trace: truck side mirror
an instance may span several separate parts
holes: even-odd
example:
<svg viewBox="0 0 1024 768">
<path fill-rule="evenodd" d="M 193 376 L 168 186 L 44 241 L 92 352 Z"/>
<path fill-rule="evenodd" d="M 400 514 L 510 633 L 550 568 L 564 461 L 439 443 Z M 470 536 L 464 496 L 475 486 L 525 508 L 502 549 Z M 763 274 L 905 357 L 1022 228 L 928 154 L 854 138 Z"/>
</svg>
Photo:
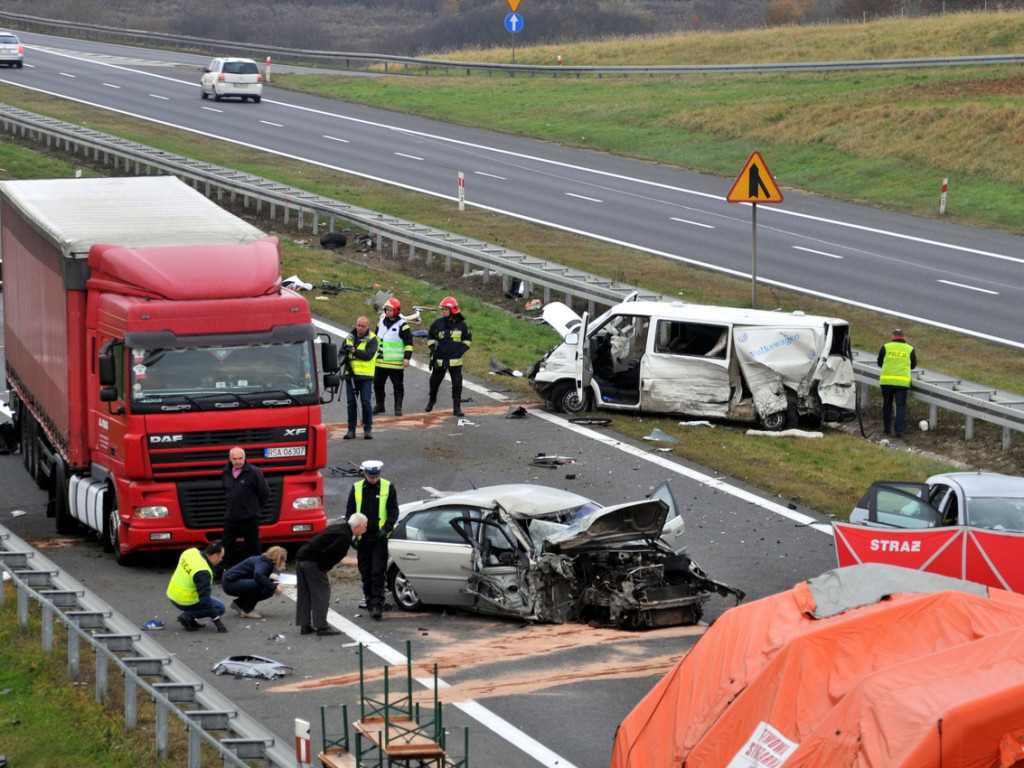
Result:
<svg viewBox="0 0 1024 768">
<path fill-rule="evenodd" d="M 98 355 L 98 373 L 99 383 L 103 389 L 116 387 L 116 372 L 114 356 L 108 352 L 103 351 Z M 116 389 L 113 396 L 109 398 L 104 397 L 101 391 L 101 400 L 107 401 L 116 399 Z"/>
<path fill-rule="evenodd" d="M 325 373 L 337 373 L 340 369 L 337 343 L 326 341 L 321 344 L 321 357 L 322 369 Z"/>
</svg>

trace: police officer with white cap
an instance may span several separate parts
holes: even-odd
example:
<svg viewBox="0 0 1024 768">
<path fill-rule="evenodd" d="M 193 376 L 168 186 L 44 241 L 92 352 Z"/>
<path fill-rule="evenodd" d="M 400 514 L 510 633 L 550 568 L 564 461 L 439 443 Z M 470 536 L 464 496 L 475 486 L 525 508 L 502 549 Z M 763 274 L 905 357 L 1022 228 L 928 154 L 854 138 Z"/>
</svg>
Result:
<svg viewBox="0 0 1024 768">
<path fill-rule="evenodd" d="M 362 581 L 365 605 L 373 619 L 380 619 L 385 603 L 384 597 L 388 556 L 388 539 L 397 521 L 399 512 L 397 492 L 393 484 L 381 477 L 383 462 L 378 460 L 366 460 L 361 465 L 362 478 L 354 484 L 347 502 L 346 519 L 357 513 L 365 515 L 368 521 L 366 531 L 359 536 L 356 547 L 358 567 Z"/>
</svg>

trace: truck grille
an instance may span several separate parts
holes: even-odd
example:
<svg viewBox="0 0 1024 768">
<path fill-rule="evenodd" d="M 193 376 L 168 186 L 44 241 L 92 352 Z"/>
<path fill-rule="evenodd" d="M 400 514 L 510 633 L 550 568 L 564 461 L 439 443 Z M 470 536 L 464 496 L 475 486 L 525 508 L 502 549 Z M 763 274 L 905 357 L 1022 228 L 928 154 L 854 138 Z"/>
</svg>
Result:
<svg viewBox="0 0 1024 768">
<path fill-rule="evenodd" d="M 218 475 L 227 463 L 228 450 L 237 445 L 245 449 L 249 461 L 267 472 L 304 470 L 307 466 L 307 455 L 309 443 L 309 429 L 303 426 L 199 432 L 149 434 L 148 439 L 149 458 L 154 478 L 171 478 L 177 476 Z M 302 455 L 266 457 L 265 451 L 269 448 L 277 449 L 281 453 L 289 453 L 288 448 Z"/>
<path fill-rule="evenodd" d="M 220 478 L 213 480 L 200 480 L 180 482 L 177 486 L 179 503 L 185 527 L 189 529 L 221 528 L 224 522 L 225 508 L 225 493 Z M 283 477 L 267 476 L 267 480 L 271 493 L 267 505 L 260 511 L 260 526 L 275 524 L 279 518 L 283 484 Z"/>
</svg>

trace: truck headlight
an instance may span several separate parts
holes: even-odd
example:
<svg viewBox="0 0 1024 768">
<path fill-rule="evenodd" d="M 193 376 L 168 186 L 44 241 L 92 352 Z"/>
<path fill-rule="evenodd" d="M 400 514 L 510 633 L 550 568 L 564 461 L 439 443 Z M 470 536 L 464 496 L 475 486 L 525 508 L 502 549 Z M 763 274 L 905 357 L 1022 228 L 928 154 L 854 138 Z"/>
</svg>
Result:
<svg viewBox="0 0 1024 768">
<path fill-rule="evenodd" d="M 165 518 L 169 516 L 169 509 L 165 506 L 143 506 L 141 507 L 135 507 L 133 511 L 133 516 L 140 519 Z"/>
<path fill-rule="evenodd" d="M 319 508 L 323 506 L 322 497 L 317 497 L 297 497 L 293 502 L 293 509 L 301 510 L 314 509 Z"/>
</svg>

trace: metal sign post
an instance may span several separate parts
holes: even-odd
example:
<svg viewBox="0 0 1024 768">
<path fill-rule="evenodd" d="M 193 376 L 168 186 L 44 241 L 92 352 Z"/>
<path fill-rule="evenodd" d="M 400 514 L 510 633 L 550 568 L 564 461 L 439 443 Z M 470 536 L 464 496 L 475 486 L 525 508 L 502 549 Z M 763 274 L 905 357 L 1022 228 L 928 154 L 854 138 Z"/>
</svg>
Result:
<svg viewBox="0 0 1024 768">
<path fill-rule="evenodd" d="M 780 191 L 760 154 L 755 151 L 751 155 L 727 196 L 727 202 L 744 202 L 752 204 L 752 308 L 757 309 L 757 270 L 756 219 L 757 203 L 782 203 L 783 197 Z"/>
</svg>

